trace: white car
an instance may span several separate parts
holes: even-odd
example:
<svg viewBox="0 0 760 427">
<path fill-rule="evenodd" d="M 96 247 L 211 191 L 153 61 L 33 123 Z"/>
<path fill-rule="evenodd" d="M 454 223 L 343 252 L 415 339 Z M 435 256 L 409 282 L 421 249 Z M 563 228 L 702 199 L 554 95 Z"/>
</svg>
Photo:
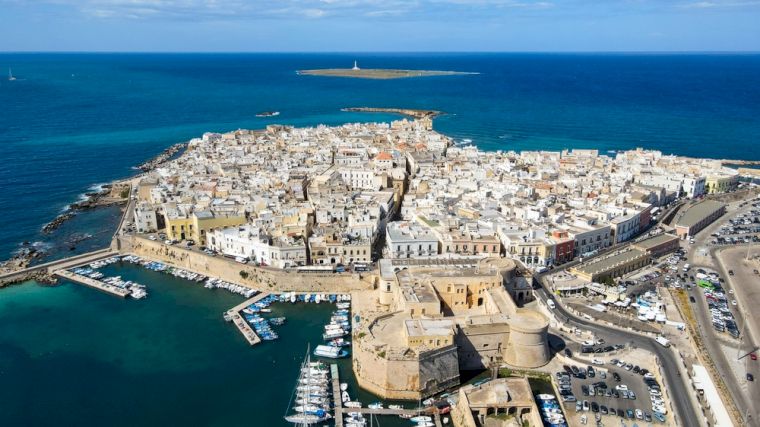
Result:
<svg viewBox="0 0 760 427">
<path fill-rule="evenodd" d="M 605 363 L 604 361 L 596 358 L 592 359 L 592 364 L 597 365 L 604 365 Z"/>
<path fill-rule="evenodd" d="M 732 300 L 731 303 L 733 306 L 737 306 L 737 304 L 738 304 L 736 300 Z"/>
<path fill-rule="evenodd" d="M 626 391 L 628 390 L 628 386 L 624 384 L 621 384 L 616 386 L 616 390 L 621 391 Z"/>
</svg>

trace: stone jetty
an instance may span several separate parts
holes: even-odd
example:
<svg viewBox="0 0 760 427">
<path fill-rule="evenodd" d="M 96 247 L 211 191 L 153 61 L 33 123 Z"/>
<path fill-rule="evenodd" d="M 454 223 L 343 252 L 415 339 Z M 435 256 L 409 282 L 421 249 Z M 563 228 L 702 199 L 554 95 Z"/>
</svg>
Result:
<svg viewBox="0 0 760 427">
<path fill-rule="evenodd" d="M 164 150 L 157 156 L 139 165 L 134 168 L 146 172 L 150 171 L 154 169 L 163 163 L 167 162 L 175 155 L 187 147 L 188 143 L 178 143 L 171 146 Z"/>
</svg>

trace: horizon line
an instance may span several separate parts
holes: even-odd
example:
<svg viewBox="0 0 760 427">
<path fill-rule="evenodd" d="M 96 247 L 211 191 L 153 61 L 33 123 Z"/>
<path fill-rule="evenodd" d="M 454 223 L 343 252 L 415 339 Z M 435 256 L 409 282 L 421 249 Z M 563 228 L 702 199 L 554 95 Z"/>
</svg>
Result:
<svg viewBox="0 0 760 427">
<path fill-rule="evenodd" d="M 539 50 L 511 51 L 507 50 L 501 51 L 439 51 L 435 50 L 405 51 L 380 50 L 376 51 L 356 51 L 346 50 L 324 51 L 300 51 L 296 50 L 268 51 L 247 51 L 243 50 L 237 51 L 166 51 L 116 50 L 53 50 L 49 51 L 43 50 L 0 50 L 0 55 L 5 54 L 175 54 L 179 55 L 186 54 L 269 54 L 273 55 L 286 54 L 302 54 L 307 55 L 336 54 L 437 54 L 556 54 L 617 54 L 621 55 L 632 54 L 695 54 L 711 55 L 740 54 L 750 55 L 760 54 L 760 50 L 618 50 L 575 50 L 561 51 Z"/>
</svg>

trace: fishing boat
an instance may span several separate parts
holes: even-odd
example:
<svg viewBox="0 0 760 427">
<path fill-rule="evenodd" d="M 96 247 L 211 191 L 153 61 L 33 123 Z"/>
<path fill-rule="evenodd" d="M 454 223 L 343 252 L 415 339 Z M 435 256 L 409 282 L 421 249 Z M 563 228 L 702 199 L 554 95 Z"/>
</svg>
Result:
<svg viewBox="0 0 760 427">
<path fill-rule="evenodd" d="M 343 337 L 343 336 L 347 335 L 347 332 L 341 329 L 336 329 L 334 330 L 326 331 L 323 335 L 323 339 L 327 341 L 327 340 L 331 340 L 337 338 Z"/>
<path fill-rule="evenodd" d="M 318 345 L 314 351 L 314 355 L 320 357 L 332 358 L 334 359 L 347 357 L 349 354 L 347 350 L 343 350 L 342 348 L 324 345 Z"/>
<path fill-rule="evenodd" d="M 351 342 L 342 338 L 336 338 L 330 341 L 329 341 L 328 345 L 336 347 L 343 347 L 350 346 Z"/>
<path fill-rule="evenodd" d="M 269 319 L 269 323 L 276 326 L 279 326 L 284 324 L 286 320 L 286 317 L 277 317 Z"/>
<path fill-rule="evenodd" d="M 368 408 L 373 409 L 383 409 L 383 404 L 380 402 L 373 402 L 368 405 Z"/>
<path fill-rule="evenodd" d="M 274 117 L 279 115 L 281 113 L 277 111 L 265 111 L 254 115 L 257 117 Z"/>
</svg>

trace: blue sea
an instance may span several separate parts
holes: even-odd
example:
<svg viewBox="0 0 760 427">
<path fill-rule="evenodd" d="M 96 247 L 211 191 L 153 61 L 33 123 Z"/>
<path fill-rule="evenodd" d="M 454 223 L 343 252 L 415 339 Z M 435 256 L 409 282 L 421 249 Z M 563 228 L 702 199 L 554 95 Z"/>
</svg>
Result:
<svg viewBox="0 0 760 427">
<path fill-rule="evenodd" d="M 12 254 L 25 240 L 47 250 L 49 259 L 106 245 L 118 219 L 117 207 L 81 214 L 47 237 L 39 229 L 92 186 L 134 174 L 133 167 L 173 144 L 208 132 L 261 127 L 273 122 L 301 126 L 396 119 L 390 115 L 340 112 L 342 107 L 361 106 L 437 109 L 448 113 L 435 121 L 435 128 L 457 139 L 468 138 L 485 150 L 557 150 L 565 148 L 596 148 L 603 151 L 643 147 L 690 156 L 760 160 L 760 55 L 462 54 L 0 54 L 0 71 L 12 67 L 16 81 L 0 80 L 0 259 Z M 0 425 L 190 425 L 259 426 L 282 425 L 297 368 L 308 342 L 315 346 L 330 311 L 325 305 L 307 309 L 279 306 L 275 311 L 290 318 L 278 342 L 250 348 L 232 326 L 223 322 L 220 313 L 239 302 L 240 298 L 132 266 L 110 266 L 106 272 L 148 285 L 150 296 L 145 301 L 125 301 L 67 282 L 51 289 L 32 282 L 0 290 Z M 472 71 L 480 74 L 383 81 L 297 76 L 298 69 L 352 66 L 355 58 L 363 68 L 405 68 Z M 341 361 L 341 372 L 356 391 L 348 361 Z M 256 112 L 280 110 L 277 118 L 255 118 Z M 364 391 L 358 395 L 366 404 L 376 399 Z M 393 426 L 395 420 L 383 420 L 382 425 Z"/>
<path fill-rule="evenodd" d="M 11 254 L 21 241 L 42 242 L 55 254 L 70 248 L 65 242 L 73 232 L 95 236 L 78 244 L 76 250 L 88 250 L 109 236 L 94 220 L 81 221 L 52 236 L 40 236 L 39 229 L 91 186 L 133 174 L 131 168 L 172 144 L 212 131 L 259 128 L 274 121 L 298 126 L 395 119 L 391 116 L 341 112 L 340 108 L 354 106 L 403 107 L 441 110 L 448 114 L 436 120 L 435 128 L 455 138 L 469 138 L 486 150 L 556 150 L 564 148 L 597 148 L 603 151 L 642 147 L 693 156 L 760 160 L 760 55 L 516 54 L 0 54 L 0 71 L 12 67 L 16 81 L 0 80 L 0 213 L 0 256 Z M 396 80 L 363 80 L 296 75 L 298 69 L 352 66 L 354 59 L 364 68 L 400 68 L 469 71 L 481 74 Z M 256 113 L 267 110 L 281 111 L 277 118 L 255 118 Z"/>
</svg>

